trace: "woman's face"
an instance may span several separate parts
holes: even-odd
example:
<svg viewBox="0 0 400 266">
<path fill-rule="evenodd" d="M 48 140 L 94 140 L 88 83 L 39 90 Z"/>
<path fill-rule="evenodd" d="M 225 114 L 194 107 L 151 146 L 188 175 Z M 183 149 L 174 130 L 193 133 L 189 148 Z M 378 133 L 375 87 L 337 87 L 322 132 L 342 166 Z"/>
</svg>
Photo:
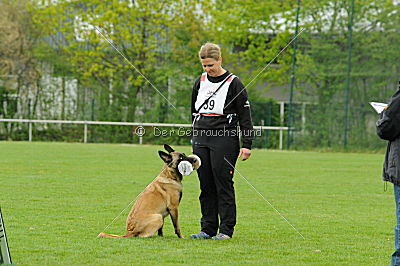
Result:
<svg viewBox="0 0 400 266">
<path fill-rule="evenodd" d="M 222 62 L 222 58 L 220 56 L 219 60 L 216 60 L 212 58 L 209 58 L 201 59 L 201 62 L 203 69 L 209 76 L 214 77 L 220 76 L 222 71 L 222 67 L 221 66 Z"/>
</svg>

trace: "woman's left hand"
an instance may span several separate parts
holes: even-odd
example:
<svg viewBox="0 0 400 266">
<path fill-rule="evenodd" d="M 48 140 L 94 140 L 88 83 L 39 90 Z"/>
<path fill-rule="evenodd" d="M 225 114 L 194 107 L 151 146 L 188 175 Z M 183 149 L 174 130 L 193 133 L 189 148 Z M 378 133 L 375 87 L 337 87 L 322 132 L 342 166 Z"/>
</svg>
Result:
<svg viewBox="0 0 400 266">
<path fill-rule="evenodd" d="M 251 154 L 251 150 L 246 148 L 241 148 L 240 152 L 238 157 L 242 157 L 242 161 L 243 161 L 247 160 L 250 156 Z"/>
</svg>

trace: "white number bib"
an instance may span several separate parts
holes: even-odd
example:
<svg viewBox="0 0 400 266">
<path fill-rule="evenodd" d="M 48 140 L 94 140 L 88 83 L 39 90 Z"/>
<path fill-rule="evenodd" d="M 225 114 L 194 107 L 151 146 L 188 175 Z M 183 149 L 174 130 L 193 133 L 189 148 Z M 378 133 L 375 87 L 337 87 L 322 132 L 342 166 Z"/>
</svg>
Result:
<svg viewBox="0 0 400 266">
<path fill-rule="evenodd" d="M 213 97 L 210 98 L 207 103 L 203 105 L 203 106 L 199 111 L 198 109 L 219 87 L 223 81 L 218 83 L 214 83 L 210 82 L 207 78 L 207 74 L 203 73 L 200 80 L 200 86 L 195 104 L 195 109 L 198 110 L 198 113 L 215 114 L 223 115 L 224 107 L 228 90 L 231 83 L 236 76 L 232 74 L 228 79 Z"/>
</svg>

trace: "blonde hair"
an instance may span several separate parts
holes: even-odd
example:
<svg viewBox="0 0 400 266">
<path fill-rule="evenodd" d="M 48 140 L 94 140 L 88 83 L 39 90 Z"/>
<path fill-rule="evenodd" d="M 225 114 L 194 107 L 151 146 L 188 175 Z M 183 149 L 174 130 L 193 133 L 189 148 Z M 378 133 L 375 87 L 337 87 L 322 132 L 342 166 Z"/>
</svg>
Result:
<svg viewBox="0 0 400 266">
<path fill-rule="evenodd" d="M 221 55 L 221 51 L 220 47 L 216 44 L 212 43 L 206 43 L 200 47 L 199 55 L 200 59 L 213 58 L 211 59 L 219 60 L 219 59 Z"/>
</svg>

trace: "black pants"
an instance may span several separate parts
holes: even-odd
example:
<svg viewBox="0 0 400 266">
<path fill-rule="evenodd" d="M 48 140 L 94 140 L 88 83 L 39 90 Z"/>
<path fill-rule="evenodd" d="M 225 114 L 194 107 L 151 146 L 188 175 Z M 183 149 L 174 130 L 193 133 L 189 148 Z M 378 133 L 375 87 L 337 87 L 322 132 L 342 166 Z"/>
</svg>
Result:
<svg viewBox="0 0 400 266">
<path fill-rule="evenodd" d="M 235 136 L 193 136 L 193 153 L 199 156 L 201 160 L 201 167 L 197 170 L 199 178 L 201 193 L 199 198 L 201 206 L 202 217 L 201 220 L 201 230 L 211 236 L 216 235 L 219 227 L 219 232 L 227 235 L 232 236 L 236 222 L 236 209 L 234 185 L 233 178 L 234 168 L 239 152 L 239 139 Z"/>
</svg>

